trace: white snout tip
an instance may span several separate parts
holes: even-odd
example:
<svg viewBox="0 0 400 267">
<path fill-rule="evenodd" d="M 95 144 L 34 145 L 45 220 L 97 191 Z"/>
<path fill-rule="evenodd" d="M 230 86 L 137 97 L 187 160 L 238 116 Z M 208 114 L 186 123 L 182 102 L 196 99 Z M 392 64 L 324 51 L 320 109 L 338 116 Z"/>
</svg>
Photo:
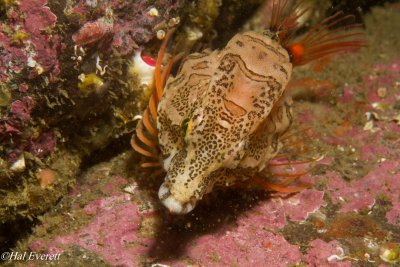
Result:
<svg viewBox="0 0 400 267">
<path fill-rule="evenodd" d="M 163 204 L 171 213 L 178 214 L 186 214 L 193 210 L 195 206 L 189 202 L 185 203 L 182 203 L 174 198 L 165 184 L 162 184 L 159 190 L 158 194 L 159 198 Z"/>
</svg>

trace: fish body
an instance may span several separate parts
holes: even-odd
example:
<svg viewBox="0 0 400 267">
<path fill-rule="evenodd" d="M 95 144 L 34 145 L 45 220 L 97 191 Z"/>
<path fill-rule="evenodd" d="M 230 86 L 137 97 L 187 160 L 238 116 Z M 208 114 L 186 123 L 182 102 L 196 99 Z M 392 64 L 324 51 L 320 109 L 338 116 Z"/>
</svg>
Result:
<svg viewBox="0 0 400 267">
<path fill-rule="evenodd" d="M 291 99 L 284 92 L 291 76 L 292 68 L 288 53 L 278 42 L 269 36 L 254 32 L 248 32 L 235 35 L 222 50 L 191 54 L 184 61 L 175 77 L 169 79 L 165 86 L 163 95 L 157 109 L 157 119 L 158 139 L 167 176 L 159 191 L 159 197 L 170 210 L 176 213 L 186 213 L 193 209 L 196 203 L 206 193 L 210 192 L 215 184 L 230 185 L 237 179 L 246 179 L 253 173 L 263 170 L 267 162 L 276 155 L 280 147 L 279 137 L 288 129 L 292 120 L 291 111 Z M 235 169 L 238 175 L 226 175 Z"/>
<path fill-rule="evenodd" d="M 298 41 L 292 40 L 298 27 L 298 20 L 307 10 L 302 1 L 288 9 L 288 0 L 273 0 L 270 28 L 262 33 L 253 32 L 237 33 L 223 49 L 213 51 L 207 50 L 189 55 L 183 60 L 175 77 L 168 77 L 173 60 L 161 71 L 165 48 L 172 31 L 168 32 L 159 52 L 155 69 L 155 90 L 131 140 L 131 144 L 136 151 L 151 160 L 142 164 L 143 167 L 162 167 L 165 172 L 164 180 L 157 195 L 170 212 L 178 214 L 185 214 L 191 211 L 202 198 L 216 186 L 230 186 L 238 182 L 249 181 L 263 189 L 285 192 L 295 192 L 302 190 L 304 186 L 288 186 L 303 174 L 274 174 L 287 179 L 280 183 L 269 182 L 265 170 L 274 158 L 281 158 L 282 154 L 277 156 L 283 145 L 284 136 L 292 122 L 292 99 L 286 89 L 292 73 L 292 68 L 332 54 L 355 49 L 366 45 L 362 32 L 358 31 L 359 25 L 355 24 L 346 25 L 347 21 L 352 20 L 352 16 L 344 16 L 339 12 L 323 20 L 312 28 Z M 288 160 L 284 164 L 280 163 L 276 166 L 293 164 Z"/>
</svg>

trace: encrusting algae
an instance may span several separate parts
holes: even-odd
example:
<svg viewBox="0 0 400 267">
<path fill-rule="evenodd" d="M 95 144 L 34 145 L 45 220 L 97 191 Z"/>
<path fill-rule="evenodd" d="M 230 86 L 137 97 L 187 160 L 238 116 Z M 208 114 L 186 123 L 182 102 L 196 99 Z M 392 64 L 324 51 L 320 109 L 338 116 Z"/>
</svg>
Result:
<svg viewBox="0 0 400 267">
<path fill-rule="evenodd" d="M 302 190 L 306 185 L 292 185 L 303 173 L 268 173 L 268 167 L 275 166 L 302 164 L 306 162 L 289 162 L 288 155 L 278 154 L 286 147 L 295 147 L 299 142 L 287 143 L 292 138 L 287 133 L 293 120 L 291 109 L 292 101 L 291 97 L 285 89 L 290 79 L 292 68 L 335 53 L 356 49 L 365 45 L 359 25 L 339 26 L 344 22 L 350 20 L 352 16 L 342 16 L 341 12 L 327 18 L 315 26 L 299 41 L 293 41 L 298 25 L 297 20 L 306 12 L 307 8 L 303 8 L 303 1 L 288 10 L 288 1 L 274 1 L 273 6 L 270 28 L 262 33 L 248 32 L 235 35 L 222 50 L 211 51 L 207 50 L 189 55 L 183 60 L 176 76 L 167 79 L 174 59 L 161 71 L 162 60 L 167 42 L 173 31 L 169 31 L 165 38 L 158 55 L 155 73 L 155 90 L 132 139 L 132 145 L 135 150 L 150 159 L 142 167 L 161 167 L 167 172 L 158 194 L 161 201 L 172 213 L 185 214 L 191 211 L 206 193 L 211 192 L 214 186 L 229 186 L 245 182 L 269 190 L 284 192 L 296 192 Z M 272 182 L 270 177 L 279 177 L 281 182 Z M 347 29 L 355 30 L 349 33 Z"/>
</svg>

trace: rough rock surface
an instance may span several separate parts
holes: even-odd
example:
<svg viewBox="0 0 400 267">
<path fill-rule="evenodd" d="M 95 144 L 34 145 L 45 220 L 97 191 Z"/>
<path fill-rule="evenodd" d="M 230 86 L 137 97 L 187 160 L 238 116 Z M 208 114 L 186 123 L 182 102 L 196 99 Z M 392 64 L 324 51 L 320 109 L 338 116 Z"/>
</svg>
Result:
<svg viewBox="0 0 400 267">
<path fill-rule="evenodd" d="M 312 139 L 310 146 L 325 159 L 318 162 L 313 171 L 301 179 L 313 183 L 312 188 L 293 195 L 267 194 L 263 192 L 232 189 L 217 192 L 206 199 L 190 214 L 180 217 L 167 214 L 157 198 L 156 192 L 161 180 L 137 169 L 138 157 L 132 152 L 126 152 L 104 163 L 95 165 L 79 176 L 78 183 L 68 197 L 64 197 L 51 212 L 39 217 L 40 222 L 29 237 L 18 246 L 17 251 L 31 250 L 40 253 L 61 253 L 57 266 L 85 265 L 108 266 L 148 266 L 155 263 L 176 266 L 392 266 L 379 258 L 379 249 L 389 242 L 399 244 L 400 239 L 400 55 L 398 51 L 400 16 L 400 9 L 397 4 L 383 8 L 375 8 L 366 18 L 366 29 L 370 46 L 355 54 L 351 54 L 335 59 L 322 71 L 315 73 L 310 70 L 316 66 L 299 69 L 296 74 L 291 89 L 295 95 L 295 108 L 298 122 L 296 127 L 311 127 Z M 22 99 L 15 106 L 16 110 L 30 110 Z M 40 266 L 54 264 L 50 261 L 36 261 L 28 264 Z M 30 115 L 22 112 L 18 119 L 23 120 Z"/>
</svg>

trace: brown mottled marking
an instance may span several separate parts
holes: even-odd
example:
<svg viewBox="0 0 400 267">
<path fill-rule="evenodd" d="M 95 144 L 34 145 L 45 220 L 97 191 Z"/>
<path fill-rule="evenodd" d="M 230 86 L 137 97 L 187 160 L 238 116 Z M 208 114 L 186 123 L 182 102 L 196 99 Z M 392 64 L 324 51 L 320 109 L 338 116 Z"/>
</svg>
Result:
<svg viewBox="0 0 400 267">
<path fill-rule="evenodd" d="M 201 62 L 193 66 L 192 69 L 195 70 L 205 69 L 208 68 L 208 62 L 206 61 L 202 61 L 204 62 Z"/>
<path fill-rule="evenodd" d="M 158 113 L 169 118 L 157 119 L 160 145 L 163 154 L 167 155 L 164 161 L 164 167 L 167 172 L 165 182 L 160 189 L 160 194 L 164 195 L 167 190 L 171 194 L 162 202 L 173 210 L 176 204 L 185 212 L 207 192 L 209 192 L 217 181 L 223 181 L 222 170 L 241 168 L 249 173 L 249 169 L 262 170 L 265 165 L 279 150 L 279 136 L 290 125 L 290 120 L 282 118 L 288 112 L 277 112 L 279 106 L 284 106 L 285 100 L 280 100 L 291 72 L 291 66 L 287 53 L 278 43 L 266 36 L 252 32 L 245 35 L 239 34 L 234 37 L 223 50 L 205 54 L 192 55 L 185 60 L 176 77 L 169 80 L 158 108 Z M 180 137 L 171 130 L 181 128 L 185 119 L 185 126 Z M 285 69 L 286 73 L 273 67 L 274 64 Z M 267 129 L 270 128 L 271 134 L 265 134 Z M 179 142 L 171 137 L 179 138 Z M 277 116 L 282 117 L 278 121 Z"/>
<path fill-rule="evenodd" d="M 157 143 L 142 134 L 144 128 L 152 137 L 158 130 L 158 140 L 166 173 L 165 179 L 159 190 L 159 196 L 164 205 L 172 212 L 182 214 L 190 212 L 204 195 L 212 190 L 215 185 L 229 186 L 236 182 L 251 179 L 264 188 L 294 193 L 298 188 L 286 188 L 259 179 L 261 172 L 280 150 L 282 137 L 292 123 L 291 100 L 285 90 L 291 75 L 293 65 L 302 65 L 315 59 L 340 51 L 356 48 L 364 45 L 363 40 L 346 40 L 350 37 L 360 36 L 360 33 L 343 33 L 339 24 L 351 17 L 347 16 L 340 18 L 339 12 L 314 27 L 299 42 L 291 43 L 293 34 L 297 29 L 297 20 L 307 9 L 295 5 L 285 13 L 286 0 L 274 0 L 270 28 L 264 35 L 253 31 L 235 35 L 221 51 L 205 51 L 187 56 L 182 63 L 175 78 L 170 78 L 166 83 L 164 92 L 161 97 L 165 75 L 161 75 L 162 52 L 158 56 L 155 74 L 156 93 L 151 97 L 150 104 L 138 128 L 138 133 L 132 140 L 133 147 L 141 154 L 155 158 L 153 153 L 138 145 L 137 141 L 151 148 L 155 148 Z M 165 40 L 160 51 L 164 51 L 166 44 Z M 160 99 L 156 113 L 155 107 Z M 356 24 L 348 28 L 355 29 Z M 336 29 L 329 32 L 330 27 Z M 147 166 L 154 165 L 151 161 Z"/>
<path fill-rule="evenodd" d="M 266 48 L 270 51 L 281 57 L 285 57 L 285 54 L 281 52 L 279 51 L 281 50 L 276 47 L 275 47 L 272 45 L 268 44 L 261 38 L 257 38 L 251 35 L 245 34 L 243 35 L 251 41 L 249 42 L 257 43 Z"/>
</svg>

